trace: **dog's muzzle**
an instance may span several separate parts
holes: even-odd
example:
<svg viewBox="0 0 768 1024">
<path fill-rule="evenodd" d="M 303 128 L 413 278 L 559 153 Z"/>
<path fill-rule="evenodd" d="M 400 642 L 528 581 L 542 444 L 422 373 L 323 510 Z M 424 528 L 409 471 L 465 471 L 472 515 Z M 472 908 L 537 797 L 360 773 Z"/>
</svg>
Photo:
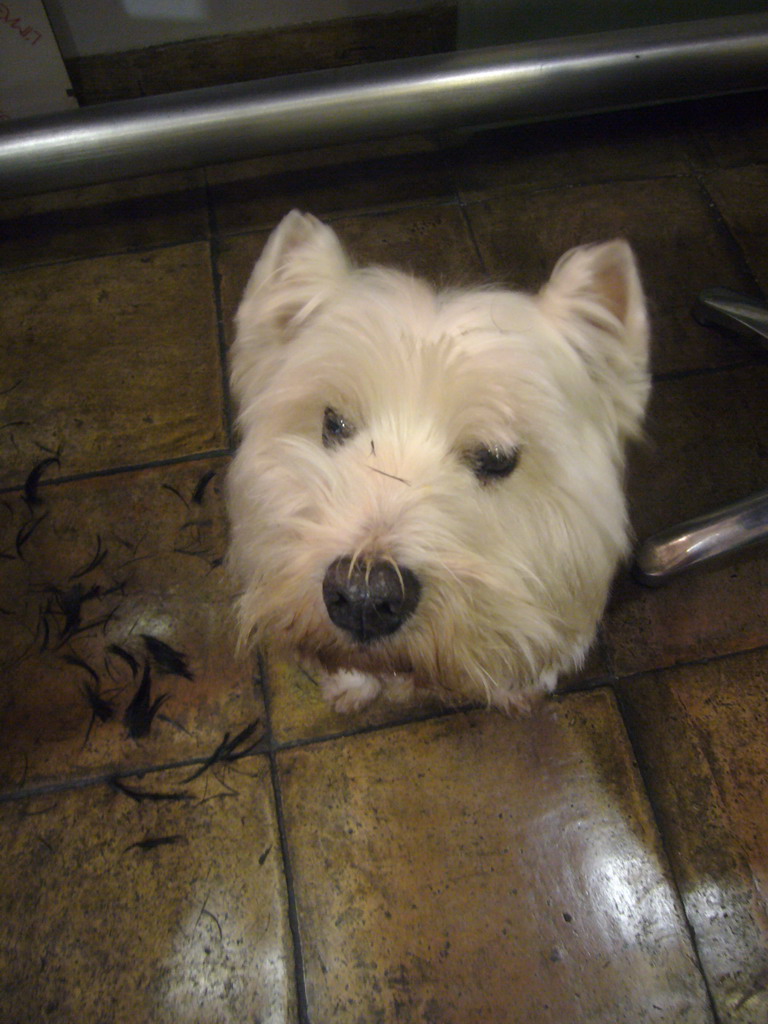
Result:
<svg viewBox="0 0 768 1024">
<path fill-rule="evenodd" d="M 383 560 L 368 561 L 361 559 L 353 562 L 349 556 L 336 559 L 328 568 L 323 581 L 323 599 L 331 621 L 354 638 L 357 643 L 365 644 L 396 632 L 413 613 L 419 602 L 421 586 L 417 577 L 411 570 Z"/>
</svg>

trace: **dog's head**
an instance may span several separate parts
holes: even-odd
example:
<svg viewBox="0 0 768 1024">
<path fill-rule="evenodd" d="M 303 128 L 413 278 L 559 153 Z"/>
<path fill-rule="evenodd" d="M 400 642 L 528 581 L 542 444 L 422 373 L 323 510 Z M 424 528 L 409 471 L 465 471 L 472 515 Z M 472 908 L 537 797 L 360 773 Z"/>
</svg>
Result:
<svg viewBox="0 0 768 1024">
<path fill-rule="evenodd" d="M 231 565 L 241 581 L 241 633 L 315 658 L 327 668 L 355 668 L 374 673 L 406 672 L 472 693 L 528 685 L 561 666 L 591 638 L 613 570 L 627 543 L 622 480 L 624 442 L 638 431 L 647 395 L 647 324 L 642 292 L 631 251 L 623 241 L 573 250 L 561 259 L 541 293 L 533 296 L 497 289 L 441 293 L 395 270 L 353 268 L 334 233 L 314 218 L 293 212 L 275 230 L 253 272 L 237 316 L 231 375 L 242 440 L 230 474 Z"/>
</svg>

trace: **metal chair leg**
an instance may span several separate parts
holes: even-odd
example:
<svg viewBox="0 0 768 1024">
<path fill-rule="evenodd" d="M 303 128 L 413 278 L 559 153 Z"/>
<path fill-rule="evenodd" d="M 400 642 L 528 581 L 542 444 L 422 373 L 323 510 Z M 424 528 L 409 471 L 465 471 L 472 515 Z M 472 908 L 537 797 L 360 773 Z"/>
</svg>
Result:
<svg viewBox="0 0 768 1024">
<path fill-rule="evenodd" d="M 694 305 L 693 314 L 698 323 L 708 326 L 722 327 L 749 338 L 755 339 L 768 348 L 768 307 L 760 301 L 751 299 L 726 289 L 714 288 L 701 292 Z"/>
<path fill-rule="evenodd" d="M 711 559 L 768 539 L 768 490 L 763 490 L 746 499 L 659 532 L 641 544 L 636 556 L 634 574 L 638 581 L 649 586 L 658 585 L 677 574 Z M 713 288 L 699 294 L 692 314 L 701 324 L 724 328 L 768 346 L 768 308 L 766 304 L 725 289 Z"/>
<path fill-rule="evenodd" d="M 678 573 L 723 554 L 735 552 L 755 543 L 768 539 L 768 489 L 709 514 L 701 516 L 655 534 L 641 545 L 637 553 L 634 572 L 639 582 L 651 586 L 659 585 Z"/>
</svg>

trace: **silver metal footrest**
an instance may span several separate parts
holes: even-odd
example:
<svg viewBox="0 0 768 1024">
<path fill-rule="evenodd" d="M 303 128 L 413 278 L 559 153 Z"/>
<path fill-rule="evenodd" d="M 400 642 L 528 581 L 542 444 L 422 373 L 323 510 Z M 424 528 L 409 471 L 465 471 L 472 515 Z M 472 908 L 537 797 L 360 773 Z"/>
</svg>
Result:
<svg viewBox="0 0 768 1024">
<path fill-rule="evenodd" d="M 642 544 L 637 554 L 634 573 L 639 582 L 652 586 L 661 584 L 674 575 L 723 554 L 732 553 L 748 546 L 768 539 L 768 489 L 714 512 L 688 521 L 654 535 Z"/>
</svg>

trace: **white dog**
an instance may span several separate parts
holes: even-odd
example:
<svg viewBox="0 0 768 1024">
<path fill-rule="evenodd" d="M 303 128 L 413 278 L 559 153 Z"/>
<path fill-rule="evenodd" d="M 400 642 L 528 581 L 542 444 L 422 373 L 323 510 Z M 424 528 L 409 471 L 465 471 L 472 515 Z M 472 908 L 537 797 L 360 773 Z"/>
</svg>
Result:
<svg viewBox="0 0 768 1024">
<path fill-rule="evenodd" d="M 232 531 L 229 563 L 240 584 L 238 611 L 241 640 L 296 656 L 318 679 L 337 710 L 357 710 L 383 689 L 400 692 L 408 685 L 440 690 L 445 699 L 481 699 L 500 708 L 527 707 L 533 695 L 553 690 L 559 672 L 580 666 L 602 614 L 612 576 L 629 543 L 623 485 L 625 440 L 638 434 L 648 394 L 648 328 L 644 299 L 633 256 L 623 240 L 573 250 L 560 259 L 545 287 L 535 297 L 499 289 L 437 292 L 423 282 L 391 269 L 353 267 L 331 228 L 295 210 L 276 228 L 254 270 L 237 315 L 231 374 L 242 440 L 228 479 Z"/>
</svg>

